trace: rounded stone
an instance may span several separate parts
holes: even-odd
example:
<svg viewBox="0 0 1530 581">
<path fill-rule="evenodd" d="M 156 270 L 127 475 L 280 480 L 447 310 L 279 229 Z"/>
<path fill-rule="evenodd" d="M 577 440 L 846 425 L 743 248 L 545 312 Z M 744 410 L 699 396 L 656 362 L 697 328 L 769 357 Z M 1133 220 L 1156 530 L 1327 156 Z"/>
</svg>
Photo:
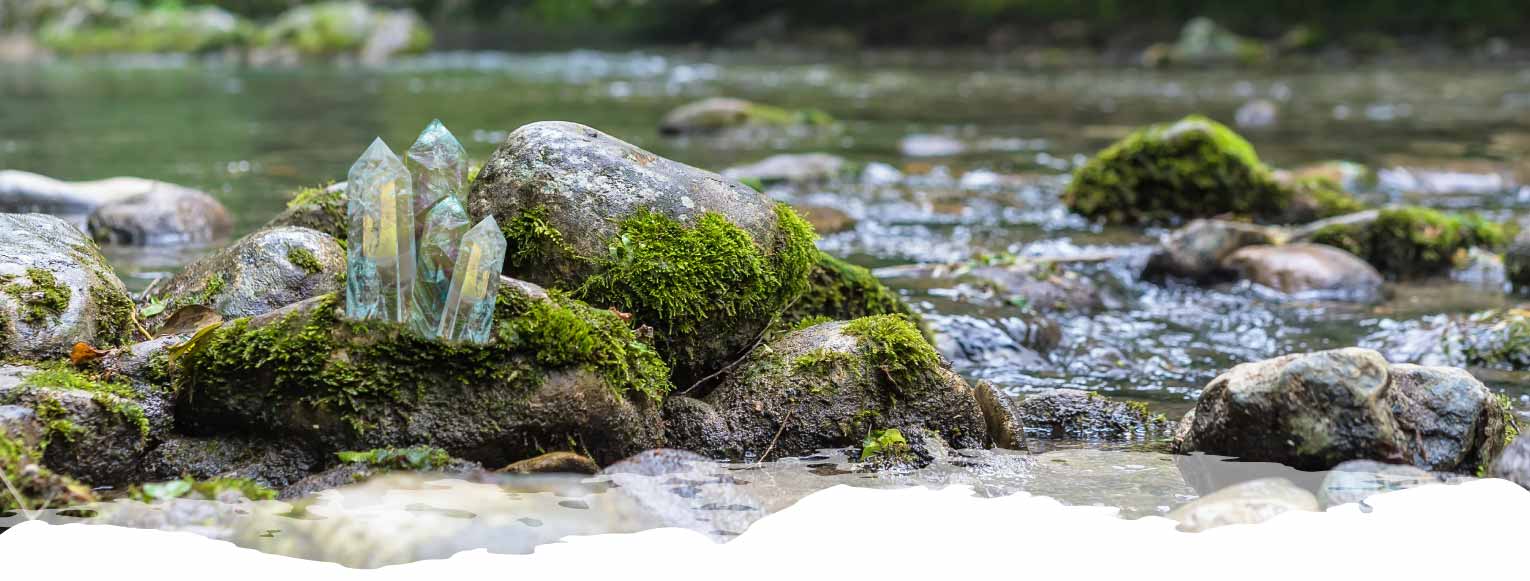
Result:
<svg viewBox="0 0 1530 581">
<path fill-rule="evenodd" d="M 1266 287 L 1301 298 L 1363 302 L 1373 302 L 1382 299 L 1383 279 L 1375 268 L 1361 259 L 1343 250 L 1326 245 L 1298 243 L 1278 246 L 1263 245 L 1247 246 L 1235 251 L 1222 262 L 1223 267 L 1235 272 L 1242 278 Z"/>
<path fill-rule="evenodd" d="M 85 342 L 99 348 L 114 347 L 132 339 L 132 303 L 122 283 L 111 270 L 93 242 L 77 229 L 59 218 L 38 214 L 0 214 L 0 355 L 14 355 L 39 359 L 66 355 L 76 342 Z"/>
<path fill-rule="evenodd" d="M 167 307 L 151 320 L 160 321 L 172 314 L 178 307 L 203 304 L 229 319 L 263 314 L 306 299 L 339 290 L 346 263 L 346 252 L 335 239 L 324 233 L 301 227 L 278 227 L 258 231 L 244 237 L 222 250 L 193 262 L 166 282 L 155 294 Z"/>
<path fill-rule="evenodd" d="M 152 246 L 210 242 L 227 236 L 232 229 L 232 221 L 225 207 L 211 196 L 197 190 L 166 184 L 143 193 L 107 203 L 95 209 L 88 219 L 88 229 L 94 239 L 104 244 L 137 245 Z"/>
</svg>

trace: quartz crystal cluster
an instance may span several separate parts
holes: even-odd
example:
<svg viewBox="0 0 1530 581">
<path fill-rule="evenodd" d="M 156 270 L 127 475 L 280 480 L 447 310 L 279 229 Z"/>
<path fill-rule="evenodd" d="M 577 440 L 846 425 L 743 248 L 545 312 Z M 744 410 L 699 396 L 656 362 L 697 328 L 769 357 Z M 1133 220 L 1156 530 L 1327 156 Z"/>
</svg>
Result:
<svg viewBox="0 0 1530 581">
<path fill-rule="evenodd" d="M 439 120 L 431 122 L 401 160 L 378 138 L 350 169 L 347 188 L 349 229 L 346 314 L 354 320 L 376 319 L 406 324 L 427 337 L 458 341 L 488 342 L 498 284 L 507 244 L 491 215 L 470 228 L 471 219 L 464 207 L 467 167 L 466 150 Z"/>
</svg>

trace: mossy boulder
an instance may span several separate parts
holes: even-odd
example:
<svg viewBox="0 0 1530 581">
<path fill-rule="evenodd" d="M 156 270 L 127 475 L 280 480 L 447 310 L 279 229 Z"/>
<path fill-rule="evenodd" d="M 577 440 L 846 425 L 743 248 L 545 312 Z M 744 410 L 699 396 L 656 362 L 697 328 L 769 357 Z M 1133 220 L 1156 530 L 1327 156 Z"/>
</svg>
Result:
<svg viewBox="0 0 1530 581">
<path fill-rule="evenodd" d="M 151 322 L 160 322 L 181 307 L 192 305 L 206 306 L 229 319 L 263 314 L 306 299 L 341 290 L 346 266 L 346 252 L 335 239 L 321 232 L 301 227 L 280 227 L 261 230 L 245 236 L 228 247 L 189 264 L 159 288 L 151 302 L 162 306 L 149 317 Z"/>
<path fill-rule="evenodd" d="M 881 283 L 869 270 L 834 257 L 820 251 L 809 273 L 807 290 L 782 314 L 782 321 L 787 329 L 808 322 L 823 322 L 827 320 L 849 320 L 868 316 L 890 314 L 902 315 L 916 322 L 920 319 L 896 292 Z"/>
<path fill-rule="evenodd" d="M 411 10 L 392 10 L 371 6 L 358 0 L 325 2 L 296 6 L 280 15 L 256 35 L 255 43 L 262 46 L 288 48 L 305 55 L 327 55 L 352 54 L 369 64 L 379 64 L 394 55 L 422 51 L 431 46 L 432 34 L 421 18 Z"/>
<path fill-rule="evenodd" d="M 1194 410 L 1181 420 L 1174 445 L 1179 453 L 1198 451 L 1256 462 L 1275 462 L 1301 470 L 1326 470 L 1348 460 L 1373 460 L 1411 464 L 1427 470 L 1475 474 L 1505 447 L 1506 414 L 1494 393 L 1461 369 L 1388 363 L 1379 353 L 1367 349 L 1349 348 L 1305 354 L 1297 354 L 1236 366 L 1207 384 Z"/>
<path fill-rule="evenodd" d="M 1364 259 L 1386 276 L 1398 279 L 1408 279 L 1442 274 L 1466 261 L 1468 250 L 1473 247 L 1498 248 L 1508 242 L 1503 227 L 1474 215 L 1447 214 L 1433 209 L 1418 207 L 1398 207 L 1379 210 L 1373 220 L 1329 224 L 1313 232 L 1308 239 L 1312 242 L 1338 247 Z"/>
<path fill-rule="evenodd" d="M 347 213 L 348 199 L 346 195 L 346 181 L 327 185 L 303 188 L 296 192 L 289 201 L 284 211 L 267 223 L 264 228 L 269 229 L 291 226 L 311 229 L 328 235 L 342 242 L 347 239 L 349 228 Z"/>
<path fill-rule="evenodd" d="M 720 131 L 753 127 L 761 128 L 803 126 L 821 126 L 833 123 L 832 117 L 819 110 L 790 110 L 740 99 L 715 97 L 689 103 L 676 108 L 665 115 L 659 127 L 661 133 L 668 135 L 716 133 Z"/>
<path fill-rule="evenodd" d="M 986 424 L 972 388 L 948 367 L 911 321 L 896 315 L 880 315 L 847 322 L 826 323 L 786 335 L 758 350 L 704 401 L 716 413 L 727 433 L 724 449 L 705 451 L 737 459 L 756 459 L 807 454 L 821 448 L 858 446 L 875 430 L 897 429 L 908 435 L 928 429 L 953 448 L 978 448 L 986 444 Z"/>
<path fill-rule="evenodd" d="M 484 344 L 451 343 L 424 338 L 395 323 L 345 320 L 340 296 L 322 295 L 264 315 L 230 321 L 196 339 L 173 363 L 178 426 L 189 435 L 238 433 L 295 438 L 320 453 L 427 444 L 467 459 L 497 466 L 555 449 L 578 450 L 606 463 L 663 443 L 658 408 L 669 387 L 667 368 L 650 345 L 641 340 L 621 317 L 518 280 L 502 279 L 491 342 Z"/>
<path fill-rule="evenodd" d="M 122 283 L 112 271 L 93 242 L 77 229 L 59 218 L 38 214 L 0 214 L 0 355 L 39 358 L 62 356 L 77 342 L 86 342 L 102 348 L 120 345 L 131 339 L 133 328 L 133 304 Z"/>
<path fill-rule="evenodd" d="M 653 328 L 659 349 L 673 369 L 675 384 L 684 387 L 716 371 L 748 350 L 788 305 L 808 288 L 808 273 L 818 256 L 811 228 L 789 208 L 738 182 L 663 158 L 586 126 L 562 122 L 538 122 L 516 129 L 493 154 L 474 183 L 468 202 L 473 215 L 494 215 L 508 239 L 505 273 L 551 288 L 564 289 L 593 306 L 631 313 L 635 321 Z"/>
<path fill-rule="evenodd" d="M 41 447 L 44 453 L 39 459 L 49 468 L 97 486 L 123 484 L 140 481 L 146 476 L 143 466 L 144 457 L 171 423 L 167 395 L 72 369 L 65 361 L 40 367 L 8 366 L 0 369 L 0 374 L 17 381 L 0 382 L 0 404 L 25 406 L 32 409 L 45 429 Z"/>
<path fill-rule="evenodd" d="M 54 18 L 39 31 L 38 39 L 50 49 L 69 54 L 118 53 L 190 53 L 208 51 L 240 44 L 250 31 L 249 24 L 226 10 L 215 6 L 195 6 L 165 5 L 142 9 L 135 3 L 79 3 L 69 16 Z"/>
<path fill-rule="evenodd" d="M 777 154 L 750 164 L 735 166 L 724 169 L 722 175 L 742 182 L 771 186 L 781 184 L 797 186 L 809 186 L 818 185 L 853 176 L 853 165 L 842 157 L 825 153 L 805 153 L 801 154 Z"/>
<path fill-rule="evenodd" d="M 1162 224 L 1223 215 L 1238 216 L 1264 222 L 1283 222 L 1299 194 L 1278 182 L 1257 155 L 1252 145 L 1232 130 L 1208 118 L 1192 115 L 1172 124 L 1156 125 L 1141 129 L 1105 149 L 1076 171 L 1062 199 L 1071 210 L 1095 221 L 1113 224 Z M 1345 208 L 1349 205 L 1331 199 L 1310 202 L 1317 208 Z M 1318 194 L 1303 192 L 1303 200 Z"/>
<path fill-rule="evenodd" d="M 1153 414 L 1146 405 L 1139 402 L 1118 402 L 1094 392 L 1072 389 L 1049 389 L 1025 397 L 1019 403 L 1020 419 L 1029 436 L 1045 439 L 1124 440 L 1147 439 L 1166 434 L 1169 430 L 1168 421 L 1160 414 Z"/>
</svg>

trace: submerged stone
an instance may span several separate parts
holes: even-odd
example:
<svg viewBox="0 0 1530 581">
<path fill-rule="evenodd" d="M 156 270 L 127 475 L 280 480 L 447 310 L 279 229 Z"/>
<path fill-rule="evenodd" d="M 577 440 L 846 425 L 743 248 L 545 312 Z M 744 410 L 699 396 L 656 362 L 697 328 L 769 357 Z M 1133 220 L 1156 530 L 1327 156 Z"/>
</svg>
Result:
<svg viewBox="0 0 1530 581">
<path fill-rule="evenodd" d="M 441 319 L 447 305 L 446 300 L 453 286 L 453 275 L 463 237 L 471 225 L 471 219 L 456 197 L 448 196 L 432 207 L 423 218 L 423 231 L 417 250 L 417 267 L 410 321 L 415 330 L 427 336 L 436 336 L 441 326 Z"/>
<path fill-rule="evenodd" d="M 507 244 L 493 217 L 489 215 L 464 236 L 452 274 L 451 284 L 445 302 L 436 336 L 444 339 L 485 343 L 489 341 L 500 271 L 503 266 Z"/>
<path fill-rule="evenodd" d="M 437 118 L 429 124 L 405 154 L 404 163 L 412 178 L 414 201 L 415 236 L 420 236 L 425 229 L 427 215 L 437 203 L 447 198 L 455 198 L 460 204 L 465 204 L 465 186 L 468 168 L 466 150 L 455 137 Z"/>
<path fill-rule="evenodd" d="M 346 315 L 356 320 L 380 319 L 397 322 L 407 322 L 415 272 L 414 209 L 409 173 L 402 162 L 380 138 L 375 140 L 351 168 L 348 177 L 348 216 L 349 222 Z"/>
</svg>

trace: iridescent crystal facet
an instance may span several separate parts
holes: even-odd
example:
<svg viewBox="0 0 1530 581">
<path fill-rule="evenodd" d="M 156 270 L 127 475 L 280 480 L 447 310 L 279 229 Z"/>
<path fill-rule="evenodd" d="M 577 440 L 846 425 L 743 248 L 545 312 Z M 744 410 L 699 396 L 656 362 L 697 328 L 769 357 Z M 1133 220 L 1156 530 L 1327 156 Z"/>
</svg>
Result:
<svg viewBox="0 0 1530 581">
<path fill-rule="evenodd" d="M 459 201 L 454 197 L 445 197 L 425 214 L 423 232 L 418 241 L 416 279 L 413 290 L 413 307 L 411 313 L 411 324 L 416 331 L 428 337 L 437 336 L 447 297 L 452 287 L 454 269 L 463 237 L 471 225 L 471 219 Z"/>
<path fill-rule="evenodd" d="M 463 237 L 452 272 L 451 284 L 436 336 L 445 339 L 483 343 L 488 342 L 496 303 L 497 289 L 506 251 L 506 240 L 493 217 L 488 215 Z"/>
<path fill-rule="evenodd" d="M 403 162 L 378 137 L 350 169 L 347 182 L 348 214 L 348 270 L 345 314 L 350 318 L 359 320 L 378 319 L 403 323 L 408 321 L 416 266 L 415 253 L 414 207 L 410 175 Z"/>
<path fill-rule="evenodd" d="M 425 215 L 440 201 L 448 197 L 456 198 L 465 208 L 466 202 L 465 184 L 468 168 L 466 150 L 449 130 L 438 119 L 432 121 L 405 154 L 405 165 L 412 175 L 415 200 L 414 212 L 416 223 L 416 236 L 423 234 Z"/>
</svg>

